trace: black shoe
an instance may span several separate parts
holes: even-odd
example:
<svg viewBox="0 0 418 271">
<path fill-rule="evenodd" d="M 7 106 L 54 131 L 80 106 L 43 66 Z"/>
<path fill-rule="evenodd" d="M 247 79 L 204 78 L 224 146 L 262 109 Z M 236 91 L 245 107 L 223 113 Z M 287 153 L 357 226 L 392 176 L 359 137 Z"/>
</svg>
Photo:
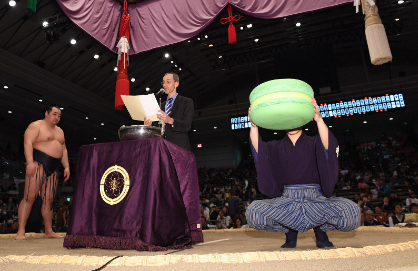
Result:
<svg viewBox="0 0 418 271">
<path fill-rule="evenodd" d="M 286 237 L 286 241 L 285 244 L 282 245 L 281 248 L 295 248 L 297 243 L 297 238 L 298 232 L 291 229 L 289 229 L 289 230 L 286 234 L 285 232 Z"/>
<path fill-rule="evenodd" d="M 321 227 L 319 227 L 314 228 L 314 229 L 316 240 L 316 244 L 318 248 L 330 248 L 334 247 L 333 243 L 329 241 L 328 237 L 326 233 L 319 228 Z"/>
</svg>

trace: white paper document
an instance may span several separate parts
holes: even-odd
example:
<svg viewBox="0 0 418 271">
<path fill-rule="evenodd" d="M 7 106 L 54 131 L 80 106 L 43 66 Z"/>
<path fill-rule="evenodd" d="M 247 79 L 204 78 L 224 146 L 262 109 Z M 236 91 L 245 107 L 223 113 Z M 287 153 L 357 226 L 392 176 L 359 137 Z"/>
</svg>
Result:
<svg viewBox="0 0 418 271">
<path fill-rule="evenodd" d="M 154 94 L 150 94 L 146 95 L 120 95 L 130 115 L 133 120 L 144 121 L 144 118 L 150 119 L 153 121 L 158 121 L 157 115 L 160 108 L 158 104 Z"/>
</svg>

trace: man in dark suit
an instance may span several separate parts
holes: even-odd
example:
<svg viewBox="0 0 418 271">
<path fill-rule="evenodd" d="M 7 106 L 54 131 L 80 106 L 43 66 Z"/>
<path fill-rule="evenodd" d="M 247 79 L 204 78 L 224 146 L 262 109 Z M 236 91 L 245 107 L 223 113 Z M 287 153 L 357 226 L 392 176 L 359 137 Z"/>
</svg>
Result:
<svg viewBox="0 0 418 271">
<path fill-rule="evenodd" d="M 161 106 L 164 110 L 159 110 L 158 118 L 166 124 L 164 135 L 165 139 L 189 151 L 191 151 L 190 141 L 189 143 L 188 133 L 191 127 L 194 111 L 194 105 L 192 99 L 182 96 L 177 93 L 177 88 L 179 84 L 179 76 L 174 73 L 166 73 L 163 78 L 162 84 L 165 92 L 168 96 L 166 101 Z M 148 119 L 144 119 L 144 125 L 150 125 L 153 123 Z"/>
</svg>

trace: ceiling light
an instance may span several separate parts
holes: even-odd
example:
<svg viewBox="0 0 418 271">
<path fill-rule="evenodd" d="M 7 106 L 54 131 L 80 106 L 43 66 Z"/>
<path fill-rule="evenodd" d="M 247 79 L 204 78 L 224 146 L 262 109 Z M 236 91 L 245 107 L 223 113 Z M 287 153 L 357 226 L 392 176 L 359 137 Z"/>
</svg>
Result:
<svg viewBox="0 0 418 271">
<path fill-rule="evenodd" d="M 193 132 L 194 132 L 198 131 L 194 129 Z"/>
<path fill-rule="evenodd" d="M 174 63 L 174 61 L 171 61 L 171 63 Z"/>
<path fill-rule="evenodd" d="M 116 67 L 115 66 L 114 71 L 117 71 L 119 69 Z"/>
<path fill-rule="evenodd" d="M 240 29 L 243 30 L 245 28 L 241 26 Z"/>
<path fill-rule="evenodd" d="M 205 35 L 206 40 L 208 37 L 208 35 Z"/>
<path fill-rule="evenodd" d="M 39 102 L 43 102 L 43 100 L 41 99 L 39 99 Z"/>
<path fill-rule="evenodd" d="M 187 41 L 190 43 L 190 40 Z"/>
<path fill-rule="evenodd" d="M 305 131 L 308 131 L 310 129 L 306 128 L 305 127 Z"/>
<path fill-rule="evenodd" d="M 395 21 L 399 21 L 401 19 L 397 18 L 396 17 Z"/>
<path fill-rule="evenodd" d="M 215 129 L 217 129 L 216 125 L 214 128 Z"/>
<path fill-rule="evenodd" d="M 131 78 L 131 82 L 135 82 L 135 78 Z"/>
<path fill-rule="evenodd" d="M 8 111 L 9 114 L 13 113 L 11 112 L 13 111 Z"/>
<path fill-rule="evenodd" d="M 65 109 L 61 107 L 60 110 L 64 110 Z"/>
<path fill-rule="evenodd" d="M 4 89 L 8 89 L 8 85 L 7 87 L 5 84 Z"/>
<path fill-rule="evenodd" d="M 213 47 L 213 44 L 209 44 L 208 47 Z"/>
<path fill-rule="evenodd" d="M 177 65 L 173 65 L 176 67 L 177 67 Z"/>
<path fill-rule="evenodd" d="M 252 26 L 252 24 L 248 24 L 247 27 L 247 28 L 251 28 Z"/>
<path fill-rule="evenodd" d="M 200 38 L 197 38 L 197 40 L 200 40 Z"/>
<path fill-rule="evenodd" d="M 71 39 L 70 43 L 74 45 L 76 44 L 76 40 L 75 39 Z"/>
<path fill-rule="evenodd" d="M 146 87 L 146 91 L 149 91 L 151 89 L 148 87 Z"/>
<path fill-rule="evenodd" d="M 389 120 L 393 120 L 392 116 L 390 119 L 389 117 Z"/>
<path fill-rule="evenodd" d="M 86 118 L 86 120 L 90 118 L 86 117 L 85 120 Z"/>
<path fill-rule="evenodd" d="M 277 133 L 278 132 L 274 132 L 275 136 Z"/>
<path fill-rule="evenodd" d="M 253 40 L 256 42 L 257 42 L 260 40 L 258 39 Z"/>
<path fill-rule="evenodd" d="M 222 58 L 222 55 L 220 55 L 219 58 Z"/>
<path fill-rule="evenodd" d="M 367 121 L 363 121 L 364 124 L 367 124 Z"/>
<path fill-rule="evenodd" d="M 404 0 L 399 0 L 398 3 L 399 4 L 403 4 L 404 2 Z M 9 1 L 9 3 L 10 3 L 10 2 Z"/>
<path fill-rule="evenodd" d="M 104 123 L 101 123 L 102 126 L 104 126 Z"/>
<path fill-rule="evenodd" d="M 183 70 L 180 68 L 179 66 L 179 70 Z"/>
<path fill-rule="evenodd" d="M 329 128 L 332 128 L 332 125 L 330 125 Z"/>
<path fill-rule="evenodd" d="M 46 21 L 44 21 L 42 25 L 44 26 L 42 27 L 47 27 L 48 26 L 48 22 Z"/>
<path fill-rule="evenodd" d="M 14 0 L 10 0 L 12 1 L 9 1 L 9 5 L 13 7 L 14 5 L 15 7 L 16 3 Z"/>
<path fill-rule="evenodd" d="M 165 58 L 168 58 L 170 56 L 167 52 L 165 55 Z"/>
<path fill-rule="evenodd" d="M 95 141 L 97 138 L 94 138 Z"/>
<path fill-rule="evenodd" d="M 98 53 L 97 55 L 96 53 L 94 56 L 94 59 L 98 59 L 99 57 Z"/>
<path fill-rule="evenodd" d="M 299 23 L 296 23 L 297 28 L 298 27 L 301 26 L 301 23 L 297 22 Z"/>
</svg>

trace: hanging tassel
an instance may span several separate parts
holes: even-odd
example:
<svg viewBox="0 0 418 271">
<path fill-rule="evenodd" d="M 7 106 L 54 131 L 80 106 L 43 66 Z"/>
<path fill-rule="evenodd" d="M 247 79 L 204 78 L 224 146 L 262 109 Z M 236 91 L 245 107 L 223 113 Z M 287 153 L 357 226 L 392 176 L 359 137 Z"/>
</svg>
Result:
<svg viewBox="0 0 418 271">
<path fill-rule="evenodd" d="M 27 8 L 30 12 L 35 13 L 37 8 L 37 0 L 28 0 L 27 3 Z"/>
<path fill-rule="evenodd" d="M 378 13 L 378 9 L 373 0 L 369 0 L 365 1 L 362 1 L 364 14 L 365 14 L 365 29 L 366 37 L 372 65 L 381 65 L 388 62 L 392 61 L 392 56 L 389 45 L 385 29 Z"/>
<path fill-rule="evenodd" d="M 228 16 L 227 18 L 223 18 L 220 20 L 222 24 L 230 23 L 228 30 L 228 43 L 231 44 L 235 44 L 237 41 L 235 28 L 233 24 L 234 21 L 239 21 L 241 17 L 238 15 L 233 16 L 232 13 L 232 8 L 230 4 L 228 4 Z"/>
<path fill-rule="evenodd" d="M 128 54 L 129 48 L 129 23 L 130 17 L 127 11 L 127 3 L 125 0 L 124 5 L 124 12 L 122 16 L 119 33 L 119 40 L 117 45 L 118 51 L 117 70 L 117 76 L 115 96 L 115 110 L 123 110 L 126 108 L 122 99 L 120 95 L 129 95 L 129 79 L 127 71 L 127 68 L 129 64 L 129 58 Z"/>
</svg>

